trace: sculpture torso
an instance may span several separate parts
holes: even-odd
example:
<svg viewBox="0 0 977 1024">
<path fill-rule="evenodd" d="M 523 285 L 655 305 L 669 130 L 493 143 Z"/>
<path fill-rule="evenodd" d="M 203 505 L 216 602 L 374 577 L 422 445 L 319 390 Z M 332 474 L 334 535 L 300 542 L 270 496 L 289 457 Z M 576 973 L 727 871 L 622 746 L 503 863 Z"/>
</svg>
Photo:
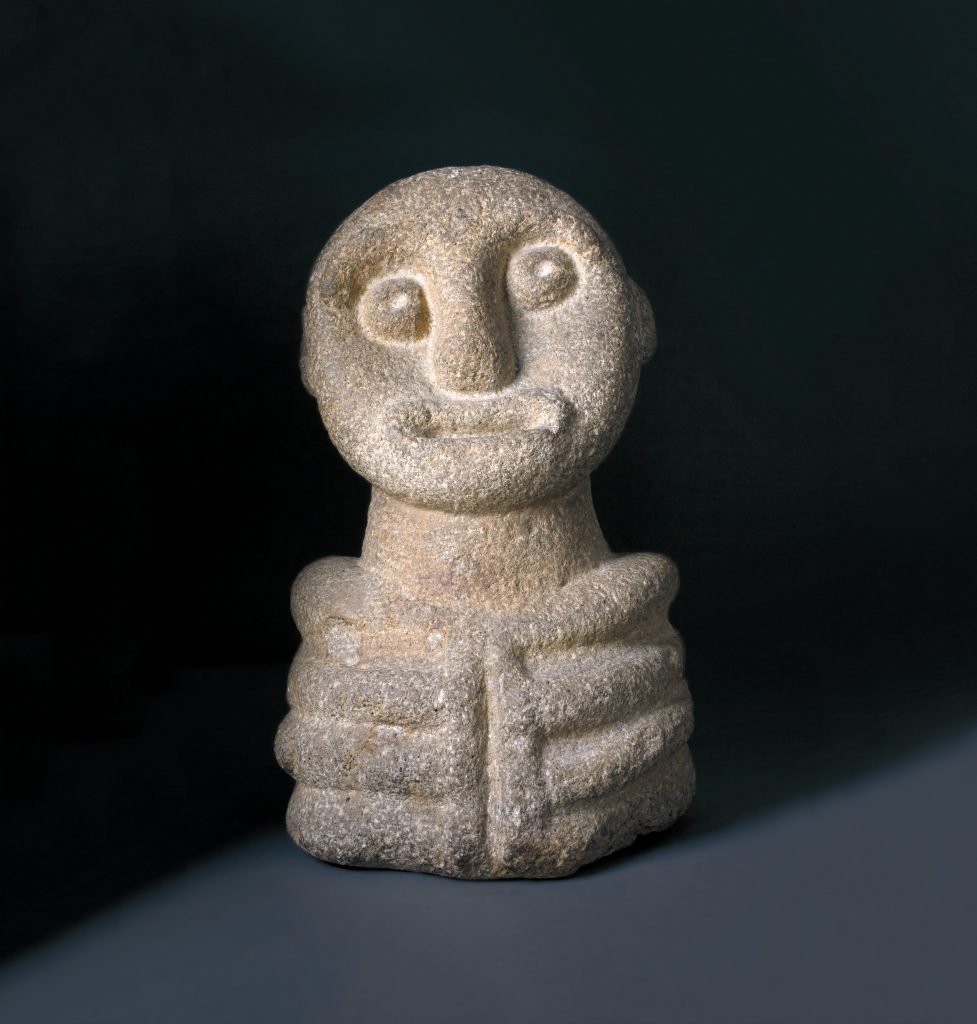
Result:
<svg viewBox="0 0 977 1024">
<path fill-rule="evenodd" d="M 361 559 L 324 559 L 303 571 L 293 590 L 293 613 L 304 640 L 289 678 L 290 714 L 278 734 L 278 757 L 298 782 L 289 811 L 289 831 L 310 853 L 340 863 L 408 868 L 469 877 L 561 875 L 674 820 L 692 797 L 693 775 L 686 744 L 692 721 L 679 640 L 666 617 L 678 581 L 671 562 L 657 555 L 611 556 L 589 498 L 589 472 L 617 436 L 633 397 L 638 364 L 653 342 L 651 312 L 588 216 L 562 194 L 527 176 L 491 167 L 434 171 L 391 187 L 351 217 L 320 257 L 310 287 L 304 369 L 334 441 L 375 486 Z M 414 228 L 430 248 L 404 241 Z"/>
</svg>

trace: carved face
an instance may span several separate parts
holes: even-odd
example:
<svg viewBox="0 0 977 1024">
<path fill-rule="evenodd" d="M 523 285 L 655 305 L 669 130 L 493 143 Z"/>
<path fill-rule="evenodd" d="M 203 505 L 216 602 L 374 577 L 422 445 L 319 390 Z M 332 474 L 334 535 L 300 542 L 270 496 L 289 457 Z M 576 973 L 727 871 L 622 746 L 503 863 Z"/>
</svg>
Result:
<svg viewBox="0 0 977 1024">
<path fill-rule="evenodd" d="M 393 184 L 369 200 L 340 227 L 321 254 L 312 272 L 305 313 L 303 379 L 316 398 L 331 438 L 352 467 L 384 491 L 414 504 L 458 511 L 501 511 L 567 492 L 590 473 L 615 443 L 634 399 L 640 363 L 654 348 L 654 323 L 646 298 L 627 276 L 615 250 L 591 217 L 568 196 L 532 176 L 492 166 L 434 170 Z"/>
</svg>

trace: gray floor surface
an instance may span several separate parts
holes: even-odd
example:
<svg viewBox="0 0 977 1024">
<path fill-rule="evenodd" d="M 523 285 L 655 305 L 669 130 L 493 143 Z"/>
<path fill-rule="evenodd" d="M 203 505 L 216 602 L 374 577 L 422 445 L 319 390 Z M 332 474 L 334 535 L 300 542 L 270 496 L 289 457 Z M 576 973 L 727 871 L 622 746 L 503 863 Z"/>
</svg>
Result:
<svg viewBox="0 0 977 1024">
<path fill-rule="evenodd" d="M 463 882 L 419 875 L 349 870 L 315 862 L 298 851 L 283 834 L 260 837 L 216 856 L 13 961 L 0 975 L 0 1020 L 5 1024 L 181 1022 L 510 1022 L 580 1024 L 627 1021 L 874 1024 L 977 1021 L 977 729 L 892 768 L 737 827 L 703 835 L 678 835 L 565 880 L 546 882 Z"/>
</svg>

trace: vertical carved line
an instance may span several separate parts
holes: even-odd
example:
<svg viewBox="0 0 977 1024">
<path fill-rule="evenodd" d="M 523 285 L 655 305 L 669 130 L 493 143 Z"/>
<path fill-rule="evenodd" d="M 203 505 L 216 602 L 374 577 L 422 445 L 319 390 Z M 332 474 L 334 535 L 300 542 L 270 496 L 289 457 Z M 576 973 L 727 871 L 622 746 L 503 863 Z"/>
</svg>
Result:
<svg viewBox="0 0 977 1024">
<path fill-rule="evenodd" d="M 486 774 L 488 785 L 486 808 L 486 831 L 489 868 L 496 874 L 518 873 L 524 860 L 533 858 L 533 848 L 524 848 L 524 836 L 538 834 L 544 809 L 544 793 L 541 780 L 540 738 L 531 697 L 531 679 L 511 649 L 496 646 L 487 651 L 484 686 L 487 721 Z"/>
</svg>

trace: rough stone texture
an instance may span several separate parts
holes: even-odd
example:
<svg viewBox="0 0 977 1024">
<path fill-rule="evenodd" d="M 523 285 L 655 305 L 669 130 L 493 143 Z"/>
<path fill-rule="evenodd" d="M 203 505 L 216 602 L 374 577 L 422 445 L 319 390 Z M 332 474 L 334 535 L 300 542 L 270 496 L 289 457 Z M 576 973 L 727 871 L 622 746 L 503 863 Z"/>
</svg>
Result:
<svg viewBox="0 0 977 1024">
<path fill-rule="evenodd" d="M 634 398 L 641 363 L 654 351 L 652 309 L 597 223 L 568 196 L 530 175 L 488 166 L 434 170 L 393 184 L 369 200 L 339 228 L 314 265 L 307 296 L 302 372 L 335 446 L 374 487 L 361 558 L 327 558 L 304 569 L 292 589 L 293 614 L 303 639 L 289 678 L 289 712 L 275 742 L 280 763 L 297 781 L 286 819 L 295 842 L 316 857 L 348 865 L 410 869 L 471 878 L 560 876 L 673 822 L 691 801 L 695 780 L 687 745 L 693 719 L 681 641 L 666 617 L 678 583 L 674 565 L 662 555 L 611 555 L 594 514 L 588 476 L 617 440 Z"/>
</svg>

